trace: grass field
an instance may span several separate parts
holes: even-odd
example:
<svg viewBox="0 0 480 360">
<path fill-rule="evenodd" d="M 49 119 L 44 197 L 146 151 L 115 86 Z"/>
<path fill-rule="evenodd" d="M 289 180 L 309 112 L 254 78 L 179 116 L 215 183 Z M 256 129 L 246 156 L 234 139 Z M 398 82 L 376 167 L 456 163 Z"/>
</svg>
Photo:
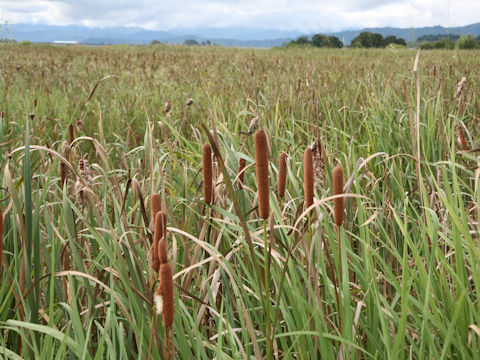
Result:
<svg viewBox="0 0 480 360">
<path fill-rule="evenodd" d="M 0 206 L 4 219 L 0 296 L 0 356 L 9 359 L 341 359 L 480 359 L 480 305 L 479 188 L 480 170 L 477 157 L 480 105 L 477 99 L 480 59 L 478 52 L 426 51 L 419 54 L 412 50 L 229 49 L 213 47 L 65 47 L 0 44 L 0 165 Z M 165 326 L 154 305 L 159 280 L 148 259 L 154 233 L 149 198 L 158 193 L 167 216 L 167 245 L 174 285 L 174 318 L 172 327 Z M 269 219 L 263 220 L 259 215 L 253 134 L 246 134 L 255 116 L 268 137 Z M 332 170 L 340 164 L 345 174 L 343 224 L 335 225 Z M 304 150 L 314 143 L 314 204 L 304 208 Z M 202 148 L 207 142 L 212 149 L 214 190 L 211 205 L 204 202 Z M 279 155 L 287 153 L 286 196 L 278 197 Z M 245 159 L 243 189 L 238 188 L 238 159 Z M 466 142 L 459 142 L 459 126 Z M 467 81 L 457 86 L 464 75 Z"/>
</svg>

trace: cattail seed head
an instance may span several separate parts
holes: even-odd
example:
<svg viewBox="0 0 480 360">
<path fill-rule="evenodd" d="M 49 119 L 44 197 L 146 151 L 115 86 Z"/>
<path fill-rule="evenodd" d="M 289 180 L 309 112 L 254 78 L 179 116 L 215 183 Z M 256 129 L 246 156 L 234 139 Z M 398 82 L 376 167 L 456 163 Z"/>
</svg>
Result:
<svg viewBox="0 0 480 360">
<path fill-rule="evenodd" d="M 67 180 L 68 174 L 68 169 L 66 164 L 62 161 L 60 163 L 60 183 L 62 188 L 65 184 Z M 67 159 L 69 158 L 69 146 L 67 142 L 68 141 L 64 141 L 61 148 L 61 155 Z"/>
<path fill-rule="evenodd" d="M 343 170 L 341 166 L 337 166 L 333 171 L 333 191 L 334 195 L 338 195 L 343 194 L 343 188 L 344 174 Z M 335 222 L 337 226 L 341 226 L 343 221 L 344 211 L 344 201 L 343 197 L 334 199 L 334 214 Z"/>
<path fill-rule="evenodd" d="M 166 237 L 166 223 L 167 218 L 166 213 L 162 211 L 158 211 L 155 216 L 154 225 L 154 240 L 150 252 L 152 269 L 156 272 L 158 272 L 160 267 L 161 262 L 159 256 L 159 244 L 160 240 Z"/>
<path fill-rule="evenodd" d="M 311 147 L 306 147 L 304 154 L 304 199 L 305 197 L 304 203 L 306 208 L 310 207 L 313 203 L 314 193 L 314 183 L 313 160 L 313 156 Z"/>
<path fill-rule="evenodd" d="M 279 168 L 278 189 L 278 196 L 279 198 L 283 198 L 285 193 L 286 182 L 287 162 L 287 154 L 283 152 L 280 154 L 279 161 Z"/>
<path fill-rule="evenodd" d="M 155 216 L 154 224 L 155 224 L 154 238 L 156 238 L 158 242 L 161 238 L 166 238 L 167 224 L 167 214 L 163 211 L 158 211 Z"/>
<path fill-rule="evenodd" d="M 160 263 L 161 264 L 168 262 L 168 254 L 167 243 L 165 238 L 163 238 L 159 240 L 158 245 L 158 255 Z"/>
<path fill-rule="evenodd" d="M 65 184 L 67 179 L 67 171 L 68 171 L 67 167 L 65 163 L 61 162 L 60 165 L 60 182 L 62 189 Z"/>
<path fill-rule="evenodd" d="M 269 215 L 269 181 L 268 177 L 269 173 L 268 168 L 268 147 L 266 133 L 262 130 L 258 130 L 255 134 L 254 141 L 255 147 L 256 169 L 257 188 L 260 216 L 263 219 L 267 219 Z"/>
<path fill-rule="evenodd" d="M 462 150 L 465 151 L 467 150 L 467 144 L 466 139 L 464 135 L 463 129 L 462 129 L 461 125 L 458 125 L 457 128 L 458 137 Z"/>
<path fill-rule="evenodd" d="M 74 129 L 73 124 L 70 124 L 69 127 L 69 145 L 71 145 L 74 140 Z"/>
<path fill-rule="evenodd" d="M 151 195 L 150 203 L 151 202 L 150 206 L 151 210 L 151 220 L 153 224 L 154 225 L 157 212 L 161 211 L 161 198 L 159 194 L 154 193 L 154 194 Z"/>
<path fill-rule="evenodd" d="M 174 313 L 173 281 L 173 275 L 172 270 L 170 264 L 167 262 L 161 265 L 160 270 L 160 284 L 157 292 L 155 296 L 155 300 L 157 313 L 161 313 L 164 327 L 167 328 L 171 327 L 173 323 Z"/>
<path fill-rule="evenodd" d="M 149 257 L 149 261 L 153 270 L 158 273 L 160 266 L 160 262 L 158 254 L 159 253 L 158 248 L 158 239 L 156 242 L 154 238 L 154 241 L 152 245 L 148 255 Z"/>
<path fill-rule="evenodd" d="M 212 198 L 212 163 L 211 148 L 208 143 L 203 146 L 203 175 L 204 179 L 203 183 L 204 193 L 204 199 L 207 204 L 211 204 Z"/>
<path fill-rule="evenodd" d="M 246 162 L 244 158 L 240 158 L 239 160 L 238 167 L 238 180 L 237 185 L 238 183 L 238 188 L 241 189 L 243 188 L 244 176 L 245 173 L 244 172 Z"/>
</svg>

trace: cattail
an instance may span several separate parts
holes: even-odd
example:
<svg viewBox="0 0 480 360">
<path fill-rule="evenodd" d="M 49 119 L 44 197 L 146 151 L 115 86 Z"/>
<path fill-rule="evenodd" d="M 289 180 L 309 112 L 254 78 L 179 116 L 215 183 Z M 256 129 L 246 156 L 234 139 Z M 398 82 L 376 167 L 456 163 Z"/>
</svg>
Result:
<svg viewBox="0 0 480 360">
<path fill-rule="evenodd" d="M 161 198 L 159 194 L 154 193 L 154 194 L 151 195 L 150 203 L 151 202 L 150 206 L 151 210 L 151 221 L 154 226 L 155 223 L 155 219 L 157 212 L 161 211 Z"/>
<path fill-rule="evenodd" d="M 203 183 L 204 193 L 204 199 L 207 204 L 211 204 L 212 198 L 212 163 L 211 148 L 208 143 L 203 146 L 203 175 L 204 179 Z"/>
<path fill-rule="evenodd" d="M 323 188 L 324 184 L 324 173 L 325 163 L 324 159 L 322 155 L 322 146 L 321 141 L 322 140 L 319 139 L 315 140 L 311 147 L 312 148 L 313 164 L 313 168 L 315 177 L 320 187 Z"/>
<path fill-rule="evenodd" d="M 0 208 L 0 273 L 1 275 L 2 267 L 3 248 L 3 233 L 4 229 L 3 214 Z"/>
<path fill-rule="evenodd" d="M 337 166 L 333 171 L 333 191 L 334 195 L 338 195 L 343 194 L 343 188 L 344 174 L 343 170 L 341 166 Z M 334 199 L 334 212 L 335 222 L 337 226 L 341 226 L 343 221 L 344 211 L 344 201 L 343 197 Z"/>
<path fill-rule="evenodd" d="M 167 227 L 167 214 L 163 211 L 158 211 L 155 216 L 155 222 L 154 220 L 155 226 L 155 232 L 158 233 L 158 240 L 159 240 L 166 237 Z"/>
<path fill-rule="evenodd" d="M 313 204 L 314 190 L 314 182 L 313 163 L 313 159 L 312 150 L 310 147 L 306 147 L 304 154 L 304 200 L 305 208 L 309 207 Z"/>
<path fill-rule="evenodd" d="M 457 127 L 457 131 L 460 144 L 463 151 L 466 151 L 467 149 L 467 144 L 462 127 L 460 126 L 462 125 L 458 125 Z"/>
<path fill-rule="evenodd" d="M 67 174 L 68 170 L 66 164 L 62 161 L 60 164 L 60 182 L 62 189 L 65 184 L 67 179 Z"/>
<path fill-rule="evenodd" d="M 159 272 L 160 263 L 159 254 L 159 250 L 158 248 L 160 240 L 165 238 L 166 234 L 166 222 L 167 217 L 165 212 L 161 211 L 158 211 L 155 216 L 154 225 L 154 241 L 151 250 L 150 249 L 152 260 L 151 258 L 152 263 L 152 267 L 155 272 Z"/>
<path fill-rule="evenodd" d="M 158 243 L 158 257 L 160 262 L 160 266 L 168 262 L 168 254 L 166 238 L 162 238 Z"/>
<path fill-rule="evenodd" d="M 279 198 L 283 198 L 285 193 L 286 181 L 287 164 L 286 160 L 287 158 L 287 154 L 283 152 L 280 154 L 279 161 L 279 165 L 278 192 L 278 196 Z"/>
<path fill-rule="evenodd" d="M 160 267 L 160 282 L 158 290 L 155 296 L 155 299 L 157 314 L 162 314 L 162 317 L 164 328 L 169 328 L 173 325 L 174 309 L 173 286 L 173 275 L 171 267 L 168 261 L 166 263 L 162 263 Z"/>
<path fill-rule="evenodd" d="M 66 164 L 62 161 L 60 163 L 60 183 L 62 187 L 64 186 L 67 180 L 68 176 L 68 169 Z M 69 155 L 69 146 L 67 142 L 68 141 L 64 141 L 61 148 L 61 155 L 66 158 L 68 159 Z"/>
<path fill-rule="evenodd" d="M 268 177 L 269 173 L 268 168 L 268 151 L 267 138 L 265 132 L 262 130 L 258 130 L 255 134 L 254 141 L 255 147 L 256 169 L 257 188 L 260 216 L 263 219 L 267 219 L 269 215 L 269 181 Z"/>
<path fill-rule="evenodd" d="M 238 183 L 238 188 L 241 189 L 243 188 L 244 176 L 245 173 L 244 172 L 246 162 L 244 158 L 240 158 L 239 160 L 238 167 L 238 180 L 237 185 Z"/>
<path fill-rule="evenodd" d="M 69 145 L 71 145 L 74 140 L 74 129 L 73 124 L 70 124 L 69 127 Z"/>
</svg>

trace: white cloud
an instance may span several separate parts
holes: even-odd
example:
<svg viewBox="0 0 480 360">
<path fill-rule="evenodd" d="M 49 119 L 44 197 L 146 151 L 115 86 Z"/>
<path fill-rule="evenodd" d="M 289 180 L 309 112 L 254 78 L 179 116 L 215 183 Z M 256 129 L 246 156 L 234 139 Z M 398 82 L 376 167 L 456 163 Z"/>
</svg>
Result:
<svg viewBox="0 0 480 360">
<path fill-rule="evenodd" d="M 103 27 L 110 26 L 137 26 L 152 30 L 167 30 L 175 28 L 214 27 L 243 27 L 297 30 L 306 32 L 321 31 L 333 31 L 352 28 L 388 26 L 405 27 L 416 27 L 436 25 L 451 26 L 460 26 L 480 21 L 480 1 L 458 0 L 340 0 L 333 1 L 303 0 L 237 0 L 178 0 L 174 1 L 134 0 L 2 0 L 0 4 L 1 20 L 19 23 L 74 24 Z"/>
</svg>

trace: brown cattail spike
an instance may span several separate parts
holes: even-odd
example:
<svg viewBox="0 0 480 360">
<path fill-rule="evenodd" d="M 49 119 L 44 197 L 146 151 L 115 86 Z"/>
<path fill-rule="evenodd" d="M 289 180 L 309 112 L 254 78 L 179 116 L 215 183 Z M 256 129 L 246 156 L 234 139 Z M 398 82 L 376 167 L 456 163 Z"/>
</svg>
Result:
<svg viewBox="0 0 480 360">
<path fill-rule="evenodd" d="M 461 125 L 458 125 L 457 127 L 457 131 L 460 144 L 463 151 L 466 151 L 467 149 L 467 142 L 462 128 Z"/>
<path fill-rule="evenodd" d="M 168 261 L 168 254 L 167 243 L 165 238 L 162 238 L 158 243 L 158 255 L 160 263 L 160 266 Z"/>
<path fill-rule="evenodd" d="M 343 188 L 344 174 L 343 170 L 341 166 L 337 166 L 333 171 L 333 191 L 334 195 L 338 195 L 343 194 Z M 334 214 L 335 222 L 337 226 L 341 226 L 343 221 L 344 211 L 344 201 L 343 197 L 334 199 Z"/>
<path fill-rule="evenodd" d="M 152 263 L 152 267 L 155 272 L 158 272 L 160 267 L 159 251 L 158 246 L 161 239 L 165 237 L 166 231 L 166 215 L 163 211 L 156 212 L 154 223 L 154 239 L 152 247 L 150 251 Z"/>
<path fill-rule="evenodd" d="M 279 161 L 279 168 L 278 189 L 278 196 L 279 198 L 283 198 L 285 194 L 286 181 L 287 163 L 287 154 L 283 152 L 280 154 Z"/>
<path fill-rule="evenodd" d="M 204 193 L 204 199 L 207 204 L 211 204 L 212 198 L 212 163 L 211 148 L 209 144 L 205 144 L 203 147 L 203 175 L 204 179 L 203 183 Z"/>
<path fill-rule="evenodd" d="M 62 161 L 60 163 L 60 174 L 61 186 L 63 187 L 65 184 L 67 180 L 68 174 L 68 169 L 66 164 Z M 61 155 L 67 159 L 69 158 L 69 155 L 70 151 L 69 146 L 66 140 L 65 140 L 62 145 L 61 150 Z"/>
<path fill-rule="evenodd" d="M 313 163 L 313 159 L 312 150 L 310 147 L 306 147 L 304 154 L 304 200 L 305 208 L 309 207 L 313 204 L 314 192 L 314 182 Z"/>
<path fill-rule="evenodd" d="M 2 271 L 2 266 L 3 248 L 3 233 L 4 229 L 3 214 L 1 210 L 0 208 L 0 275 Z"/>
<path fill-rule="evenodd" d="M 268 177 L 269 173 L 268 166 L 268 147 L 266 133 L 262 130 L 258 130 L 255 134 L 254 141 L 255 147 L 256 169 L 257 188 L 260 216 L 263 219 L 267 219 L 269 216 L 269 181 Z"/>
<path fill-rule="evenodd" d="M 74 129 L 73 124 L 70 124 L 69 127 L 69 145 L 71 145 L 74 140 Z"/>
<path fill-rule="evenodd" d="M 161 198 L 159 194 L 154 193 L 154 194 L 151 195 L 151 201 L 150 199 L 151 205 L 150 203 L 151 215 L 151 220 L 154 226 L 155 222 L 155 219 L 157 212 L 161 211 Z"/>
<path fill-rule="evenodd" d="M 167 224 L 167 215 L 164 211 L 160 211 L 156 213 L 154 224 L 155 222 L 155 236 L 158 240 L 158 241 L 163 238 L 166 238 Z"/>
<path fill-rule="evenodd" d="M 157 313 L 161 313 L 162 315 L 163 324 L 165 328 L 169 328 L 173 325 L 174 311 L 173 282 L 173 277 L 172 270 L 170 264 L 168 262 L 161 264 L 160 271 L 160 284 L 155 298 Z"/>
<path fill-rule="evenodd" d="M 238 188 L 241 189 L 243 188 L 244 176 L 245 173 L 244 172 L 246 162 L 244 158 L 240 158 L 239 160 L 238 167 L 238 180 L 237 185 L 238 183 Z"/>
</svg>

